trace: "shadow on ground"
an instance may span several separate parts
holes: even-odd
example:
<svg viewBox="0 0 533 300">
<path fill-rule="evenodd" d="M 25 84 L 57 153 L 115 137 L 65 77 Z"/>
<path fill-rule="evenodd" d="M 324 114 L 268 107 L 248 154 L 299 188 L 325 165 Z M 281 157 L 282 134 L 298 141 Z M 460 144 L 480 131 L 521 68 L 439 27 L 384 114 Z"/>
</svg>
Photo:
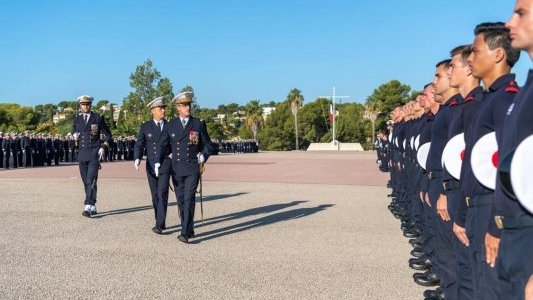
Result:
<svg viewBox="0 0 533 300">
<path fill-rule="evenodd" d="M 146 210 L 153 209 L 153 205 L 147 205 L 143 206 L 125 208 L 101 212 L 91 218 L 101 218 L 114 215 L 118 215 L 137 212 Z M 202 198 L 204 202 L 220 200 L 229 198 L 236 197 L 243 195 L 248 194 L 248 192 L 238 192 L 236 193 L 230 194 L 210 195 Z M 169 207 L 177 205 L 177 202 L 167 203 Z M 197 196 L 197 203 L 199 203 L 199 199 Z"/>
<path fill-rule="evenodd" d="M 191 245 L 212 239 L 244 231 L 259 227 L 309 216 L 333 206 L 333 204 L 326 204 L 315 207 L 303 208 L 295 208 L 288 211 L 279 212 L 256 219 L 216 229 L 209 231 L 196 234 L 195 239 L 190 241 Z M 293 201 L 288 203 L 277 204 L 269 205 L 211 218 L 206 220 L 202 223 L 196 225 L 195 229 L 210 225 L 258 215 L 268 214 L 307 202 L 308 201 Z M 170 227 L 166 229 L 172 229 L 163 234 L 169 235 L 179 231 L 180 225 Z"/>
</svg>

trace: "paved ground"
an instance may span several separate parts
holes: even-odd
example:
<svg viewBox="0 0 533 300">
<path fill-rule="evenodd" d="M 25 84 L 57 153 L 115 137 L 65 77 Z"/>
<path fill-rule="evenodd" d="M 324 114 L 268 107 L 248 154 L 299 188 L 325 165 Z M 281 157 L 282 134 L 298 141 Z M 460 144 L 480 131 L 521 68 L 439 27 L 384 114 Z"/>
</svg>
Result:
<svg viewBox="0 0 533 300">
<path fill-rule="evenodd" d="M 153 217 L 144 170 L 135 171 L 132 162 L 105 163 L 100 174 L 98 196 L 98 218 L 88 219 L 81 216 L 83 193 L 77 165 L 57 167 L 0 171 L 0 299 L 29 298 L 83 298 L 264 299 L 420 299 L 423 289 L 414 284 L 407 263 L 410 247 L 399 228 L 399 222 L 387 210 L 387 175 L 376 171 L 374 153 L 342 153 L 271 152 L 258 154 L 213 156 L 207 164 L 204 186 L 204 222 L 195 224 L 197 237 L 189 246 L 175 240 L 179 229 L 175 199 L 172 195 L 165 235 L 161 236 L 152 233 Z"/>
</svg>

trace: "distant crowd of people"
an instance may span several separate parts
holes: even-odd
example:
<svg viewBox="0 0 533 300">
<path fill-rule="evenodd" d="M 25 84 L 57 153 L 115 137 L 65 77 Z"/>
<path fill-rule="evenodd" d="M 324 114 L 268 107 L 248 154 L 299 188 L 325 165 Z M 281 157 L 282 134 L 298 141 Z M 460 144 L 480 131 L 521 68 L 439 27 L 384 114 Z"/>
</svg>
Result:
<svg viewBox="0 0 533 300">
<path fill-rule="evenodd" d="M 74 138 L 71 134 L 63 135 L 55 135 L 39 133 L 31 133 L 27 131 L 23 133 L 4 133 L 0 132 L 0 143 L 1 147 L 0 156 L 0 168 L 9 169 L 23 167 L 39 167 L 57 165 L 61 163 L 77 162 L 79 148 Z M 117 137 L 104 146 L 104 152 L 103 161 L 126 160 L 133 160 L 133 150 L 136 139 L 133 135 L 126 137 Z"/>
<path fill-rule="evenodd" d="M 223 140 L 219 141 L 217 140 L 213 140 L 215 151 L 222 153 L 257 153 L 259 149 L 259 144 L 257 140 L 250 139 L 252 140 Z"/>
<path fill-rule="evenodd" d="M 22 167 L 26 168 L 31 167 L 56 166 L 63 163 L 77 162 L 79 148 L 74 138 L 70 133 L 66 135 L 38 133 L 31 133 L 27 130 L 23 133 L 14 132 L 6 133 L 0 132 L 0 168 L 9 169 Z M 129 160 L 134 160 L 134 148 L 137 138 L 134 136 L 120 136 L 113 138 L 110 142 L 103 146 L 104 150 L 104 155 L 102 161 Z M 257 153 L 259 149 L 257 140 L 214 140 L 214 155 L 220 153 Z"/>
</svg>

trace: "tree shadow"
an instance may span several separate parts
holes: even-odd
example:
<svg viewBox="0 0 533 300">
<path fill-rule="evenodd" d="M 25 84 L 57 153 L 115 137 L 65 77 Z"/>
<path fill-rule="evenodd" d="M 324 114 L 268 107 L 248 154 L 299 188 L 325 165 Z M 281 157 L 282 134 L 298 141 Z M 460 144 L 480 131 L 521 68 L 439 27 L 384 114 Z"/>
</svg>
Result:
<svg viewBox="0 0 533 300">
<path fill-rule="evenodd" d="M 228 226 L 210 231 L 197 234 L 195 239 L 189 242 L 192 244 L 197 244 L 212 239 L 222 237 L 228 235 L 237 233 L 259 227 L 296 219 L 309 216 L 333 206 L 333 204 L 324 204 L 316 207 L 304 208 L 296 208 L 288 211 L 280 212 L 262 217 L 258 219 L 248 221 L 241 223 Z M 294 201 L 295 203 L 300 201 Z M 226 218 L 221 220 L 227 220 Z"/>
<path fill-rule="evenodd" d="M 269 213 L 287 208 L 296 205 L 307 202 L 308 201 L 293 201 L 288 203 L 274 204 L 245 210 L 224 215 L 214 217 L 206 219 L 202 222 L 198 220 L 195 221 L 194 228 L 198 228 L 219 223 L 256 215 Z M 180 227 L 180 223 L 177 225 L 166 228 L 168 229 L 174 229 Z M 179 230 L 170 230 L 172 231 L 165 232 L 165 234 L 173 234 Z"/>
<path fill-rule="evenodd" d="M 101 212 L 96 215 L 91 217 L 96 219 L 114 215 L 117 215 L 137 212 L 147 210 L 153 209 L 153 205 L 147 205 L 143 206 L 125 208 Z M 228 194 L 210 195 L 203 198 L 203 202 L 219 200 L 234 197 L 236 197 L 241 195 L 248 194 L 248 192 L 236 192 L 238 193 Z M 168 203 L 168 207 L 177 206 L 177 202 L 172 202 Z M 197 201 L 199 204 L 199 199 L 197 196 Z"/>
</svg>

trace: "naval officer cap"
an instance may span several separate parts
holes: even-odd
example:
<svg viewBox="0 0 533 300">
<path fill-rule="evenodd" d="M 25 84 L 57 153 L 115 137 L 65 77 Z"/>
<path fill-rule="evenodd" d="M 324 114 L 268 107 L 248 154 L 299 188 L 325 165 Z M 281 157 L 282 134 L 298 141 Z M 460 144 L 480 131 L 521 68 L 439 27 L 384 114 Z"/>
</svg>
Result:
<svg viewBox="0 0 533 300">
<path fill-rule="evenodd" d="M 84 95 L 77 97 L 77 101 L 81 104 L 91 104 L 94 99 L 92 96 Z"/>
<path fill-rule="evenodd" d="M 183 92 L 175 96 L 172 100 L 176 104 L 188 104 L 192 103 L 192 100 L 194 96 L 194 93 L 191 91 L 185 91 L 187 92 Z"/>
<path fill-rule="evenodd" d="M 166 106 L 164 102 L 164 98 L 163 97 L 159 97 L 148 103 L 147 107 L 151 109 L 157 107 L 166 107 Z"/>
</svg>

